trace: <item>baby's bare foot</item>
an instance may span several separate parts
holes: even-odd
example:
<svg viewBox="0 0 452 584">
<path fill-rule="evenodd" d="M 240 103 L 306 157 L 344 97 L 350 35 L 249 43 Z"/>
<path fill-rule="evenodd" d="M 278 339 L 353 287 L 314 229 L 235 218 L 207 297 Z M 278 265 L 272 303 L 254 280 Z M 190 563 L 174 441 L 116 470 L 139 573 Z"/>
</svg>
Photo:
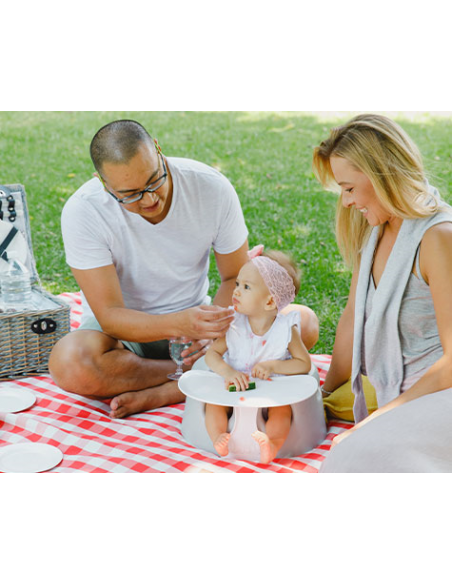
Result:
<svg viewBox="0 0 452 584">
<path fill-rule="evenodd" d="M 219 435 L 214 444 L 214 447 L 217 452 L 220 456 L 225 456 L 229 453 L 228 447 L 228 443 L 230 438 L 230 434 L 228 433 L 223 433 Z"/>
<path fill-rule="evenodd" d="M 260 463 L 264 464 L 268 464 L 275 458 L 276 454 L 275 448 L 269 438 L 266 434 L 258 430 L 251 435 L 258 443 L 260 447 Z"/>
</svg>

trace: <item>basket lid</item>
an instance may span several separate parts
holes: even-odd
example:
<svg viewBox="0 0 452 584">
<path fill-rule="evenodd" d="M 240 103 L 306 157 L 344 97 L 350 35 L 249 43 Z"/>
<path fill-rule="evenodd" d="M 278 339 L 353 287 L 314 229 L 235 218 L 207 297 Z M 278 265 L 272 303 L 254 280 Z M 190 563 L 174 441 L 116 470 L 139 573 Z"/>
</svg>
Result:
<svg viewBox="0 0 452 584">
<path fill-rule="evenodd" d="M 6 254 L 10 251 L 15 251 L 17 258 L 29 269 L 31 276 L 31 280 L 33 284 L 40 283 L 33 252 L 30 223 L 25 190 L 24 186 L 19 184 L 11 185 L 0 185 L 0 246 L 6 239 Z M 0 273 L 7 269 L 7 264 L 6 260 L 0 257 Z"/>
</svg>

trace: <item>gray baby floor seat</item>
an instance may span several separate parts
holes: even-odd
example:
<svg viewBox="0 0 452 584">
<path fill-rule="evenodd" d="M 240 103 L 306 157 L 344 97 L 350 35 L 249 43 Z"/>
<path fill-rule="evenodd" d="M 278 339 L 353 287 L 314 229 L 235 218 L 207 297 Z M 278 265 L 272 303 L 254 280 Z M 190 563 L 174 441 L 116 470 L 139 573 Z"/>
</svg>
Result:
<svg viewBox="0 0 452 584">
<path fill-rule="evenodd" d="M 292 422 L 288 437 L 278 453 L 276 458 L 287 458 L 300 455 L 316 447 L 326 437 L 326 428 L 323 405 L 319 384 L 319 374 L 314 364 L 308 375 L 277 377 L 270 381 L 256 380 L 256 390 L 230 393 L 225 389 L 223 379 L 211 372 L 202 358 L 198 360 L 192 370 L 184 374 L 179 381 L 179 387 L 186 396 L 186 400 L 181 431 L 186 441 L 197 448 L 216 453 L 205 426 L 205 403 L 214 403 L 233 407 L 233 413 L 229 421 L 228 432 L 231 433 L 228 458 L 232 458 L 260 462 L 260 451 L 258 443 L 250 435 L 257 429 L 265 432 L 268 407 L 290 404 L 292 409 Z"/>
</svg>

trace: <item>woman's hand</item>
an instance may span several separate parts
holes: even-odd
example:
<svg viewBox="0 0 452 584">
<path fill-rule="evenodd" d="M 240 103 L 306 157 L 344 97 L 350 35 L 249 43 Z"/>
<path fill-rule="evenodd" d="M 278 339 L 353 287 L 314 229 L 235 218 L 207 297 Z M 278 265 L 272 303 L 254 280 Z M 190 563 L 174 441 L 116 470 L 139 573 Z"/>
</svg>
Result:
<svg viewBox="0 0 452 584">
<path fill-rule="evenodd" d="M 356 424 L 351 428 L 345 431 L 338 435 L 333 439 L 331 448 L 332 448 L 348 437 L 351 434 L 366 424 L 385 412 L 392 408 L 395 401 L 394 399 L 393 402 L 391 402 L 382 408 L 375 411 L 360 422 Z"/>
<path fill-rule="evenodd" d="M 342 440 L 346 439 L 349 435 L 355 431 L 356 427 L 353 427 L 349 429 L 335 436 L 336 437 L 332 440 L 331 449 L 335 446 L 337 446 Z"/>
<path fill-rule="evenodd" d="M 324 389 L 324 386 L 320 387 L 321 391 L 322 398 L 326 398 L 333 394 L 338 388 L 333 389 L 332 391 L 328 391 Z"/>
</svg>

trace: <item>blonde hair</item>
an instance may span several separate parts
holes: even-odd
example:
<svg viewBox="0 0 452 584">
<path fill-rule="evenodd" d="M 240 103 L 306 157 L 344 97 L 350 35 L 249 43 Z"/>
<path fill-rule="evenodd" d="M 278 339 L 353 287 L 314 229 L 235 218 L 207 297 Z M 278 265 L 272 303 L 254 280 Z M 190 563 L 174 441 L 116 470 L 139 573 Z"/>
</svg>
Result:
<svg viewBox="0 0 452 584">
<path fill-rule="evenodd" d="M 280 251 L 272 250 L 267 250 L 262 252 L 262 257 L 267 257 L 275 261 L 284 268 L 285 268 L 288 273 L 292 279 L 295 289 L 295 295 L 297 295 L 299 291 L 300 287 L 301 273 L 291 256 L 286 253 Z"/>
<path fill-rule="evenodd" d="M 438 203 L 429 191 L 421 155 L 416 145 L 400 126 L 385 116 L 374 114 L 364 114 L 357 116 L 344 125 L 331 130 L 330 137 L 315 148 L 313 156 L 313 167 L 316 177 L 326 189 L 338 191 L 338 187 L 331 169 L 330 160 L 332 156 L 344 158 L 369 179 L 374 189 L 377 199 L 390 215 L 404 219 L 412 219 L 424 217 L 434 214 L 438 208 Z M 372 228 L 361 214 L 352 207 L 344 208 L 339 198 L 336 213 L 336 236 L 339 248 L 347 264 L 354 267 Z"/>
</svg>

